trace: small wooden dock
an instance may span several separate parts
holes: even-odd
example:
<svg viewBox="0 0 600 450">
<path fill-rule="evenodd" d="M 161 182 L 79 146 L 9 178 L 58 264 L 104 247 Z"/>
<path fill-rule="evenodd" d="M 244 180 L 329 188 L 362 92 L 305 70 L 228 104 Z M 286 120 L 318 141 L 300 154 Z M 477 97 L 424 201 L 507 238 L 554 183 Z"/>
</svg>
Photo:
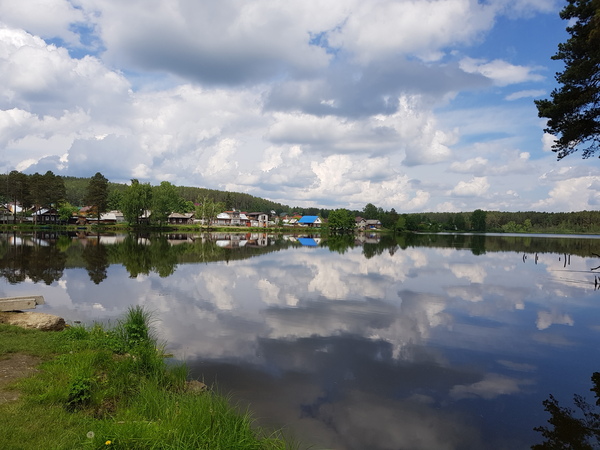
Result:
<svg viewBox="0 0 600 450">
<path fill-rule="evenodd" d="M 45 303 L 43 296 L 24 296 L 22 297 L 16 297 L 0 298 L 0 311 L 17 311 L 31 309 L 35 309 L 37 305 L 40 305 Z"/>
</svg>

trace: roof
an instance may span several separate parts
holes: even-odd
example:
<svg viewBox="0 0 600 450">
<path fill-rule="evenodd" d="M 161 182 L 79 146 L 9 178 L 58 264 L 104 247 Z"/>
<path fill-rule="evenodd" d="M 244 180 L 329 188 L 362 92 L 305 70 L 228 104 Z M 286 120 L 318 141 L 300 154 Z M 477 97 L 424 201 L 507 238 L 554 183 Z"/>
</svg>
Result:
<svg viewBox="0 0 600 450">
<path fill-rule="evenodd" d="M 39 216 L 48 214 L 49 215 L 58 215 L 56 211 L 53 209 L 48 209 L 44 208 L 32 213 L 32 216 Z"/>
<path fill-rule="evenodd" d="M 300 223 L 312 223 L 316 222 L 319 218 L 318 216 L 304 216 L 297 222 Z"/>
<path fill-rule="evenodd" d="M 230 212 L 223 212 L 218 214 L 216 218 L 219 219 L 233 219 L 232 214 L 233 216 L 233 212 L 229 211 Z M 239 213 L 239 219 L 242 220 L 246 220 L 248 219 L 245 213 Z"/>
<path fill-rule="evenodd" d="M 315 239 L 311 238 L 300 237 L 298 238 L 298 242 L 299 242 L 304 246 L 316 247 L 318 245 Z"/>
</svg>

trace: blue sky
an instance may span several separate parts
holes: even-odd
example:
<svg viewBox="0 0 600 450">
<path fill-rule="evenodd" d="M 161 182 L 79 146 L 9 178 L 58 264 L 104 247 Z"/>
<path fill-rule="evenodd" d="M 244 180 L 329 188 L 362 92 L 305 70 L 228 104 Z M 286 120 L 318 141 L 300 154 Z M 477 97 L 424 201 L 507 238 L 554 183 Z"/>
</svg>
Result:
<svg viewBox="0 0 600 450">
<path fill-rule="evenodd" d="M 431 1 L 381 0 L 366 2 L 348 0 L 275 2 L 271 0 L 177 1 L 132 0 L 124 3 L 113 0 L 23 0 L 19 2 L 0 2 L 0 171 L 46 172 L 87 177 L 99 171 L 113 182 L 128 182 L 133 178 L 156 185 L 165 180 L 177 184 L 249 193 L 293 206 L 361 209 L 368 203 L 399 212 L 497 210 L 571 211 L 597 208 L 600 201 L 600 165 L 597 158 L 583 161 L 577 153 L 558 162 L 532 100 L 547 97 L 555 85 L 554 75 L 562 66 L 550 58 L 567 38 L 565 23 L 557 16 L 565 3 L 552 0 L 443 0 Z"/>
</svg>

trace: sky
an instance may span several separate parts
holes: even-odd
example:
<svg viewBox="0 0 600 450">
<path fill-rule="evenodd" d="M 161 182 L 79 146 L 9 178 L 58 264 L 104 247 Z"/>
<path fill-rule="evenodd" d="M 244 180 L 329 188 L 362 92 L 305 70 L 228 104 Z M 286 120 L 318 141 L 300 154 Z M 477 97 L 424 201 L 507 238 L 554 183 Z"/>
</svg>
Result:
<svg viewBox="0 0 600 450">
<path fill-rule="evenodd" d="M 165 180 L 179 186 L 192 186 L 246 193 L 292 206 L 361 209 L 368 203 L 397 212 L 450 212 L 483 210 L 560 212 L 598 209 L 600 202 L 600 161 L 596 158 L 583 160 L 578 152 L 559 161 L 550 149 L 554 138 L 544 133 L 545 120 L 538 117 L 534 99 L 546 98 L 557 85 L 554 76 L 564 66 L 551 58 L 568 35 L 558 14 L 566 2 L 551 0 L 289 0 L 161 0 L 0 0 L 0 174 L 16 170 L 29 174 L 51 170 L 57 175 L 89 177 L 99 171 L 112 182 L 129 183 L 132 178 L 155 185 Z"/>
</svg>

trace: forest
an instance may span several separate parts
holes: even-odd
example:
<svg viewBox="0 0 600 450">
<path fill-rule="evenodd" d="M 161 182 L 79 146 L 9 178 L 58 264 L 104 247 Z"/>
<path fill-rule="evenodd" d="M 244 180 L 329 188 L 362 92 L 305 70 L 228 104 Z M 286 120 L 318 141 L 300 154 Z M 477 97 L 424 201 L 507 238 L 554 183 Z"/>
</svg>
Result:
<svg viewBox="0 0 600 450">
<path fill-rule="evenodd" d="M 37 173 L 30 175 L 15 171 L 0 175 L 0 205 L 16 204 L 24 205 L 24 212 L 44 208 L 62 209 L 68 215 L 84 206 L 98 203 L 98 207 L 104 211 L 115 210 L 126 210 L 132 205 L 134 194 L 145 199 L 146 203 L 136 204 L 132 214 L 143 207 L 157 213 L 161 210 L 163 215 L 170 212 L 199 212 L 199 204 L 209 204 L 224 211 L 234 209 L 247 212 L 274 212 L 278 214 L 316 215 L 326 220 L 332 212 L 344 211 L 348 216 L 381 221 L 382 228 L 395 231 L 448 232 L 550 233 L 575 233 L 600 234 L 600 211 L 556 212 L 521 211 L 513 212 L 480 210 L 460 212 L 432 212 L 416 213 L 402 212 L 401 206 L 387 210 L 368 202 L 362 210 L 336 209 L 290 206 L 247 194 L 197 187 L 175 186 L 165 181 L 156 186 L 134 180 L 129 184 L 110 182 L 98 173 L 93 177 L 72 177 L 55 175 L 50 170 L 43 175 Z"/>
</svg>

